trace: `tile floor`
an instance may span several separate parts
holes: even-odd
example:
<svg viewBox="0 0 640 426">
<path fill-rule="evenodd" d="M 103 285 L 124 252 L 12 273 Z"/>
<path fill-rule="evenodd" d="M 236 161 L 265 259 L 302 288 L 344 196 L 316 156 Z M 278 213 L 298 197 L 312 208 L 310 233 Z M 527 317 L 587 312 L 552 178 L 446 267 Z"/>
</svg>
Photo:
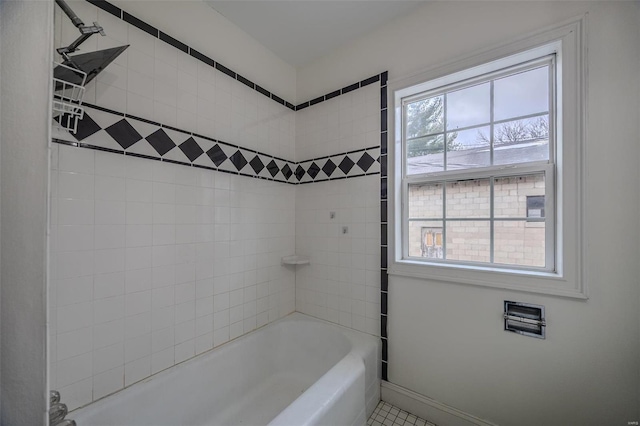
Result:
<svg viewBox="0 0 640 426">
<path fill-rule="evenodd" d="M 427 421 L 412 414 L 402 410 L 384 401 L 380 401 L 367 423 L 368 426 L 436 426 L 435 424 Z"/>
</svg>

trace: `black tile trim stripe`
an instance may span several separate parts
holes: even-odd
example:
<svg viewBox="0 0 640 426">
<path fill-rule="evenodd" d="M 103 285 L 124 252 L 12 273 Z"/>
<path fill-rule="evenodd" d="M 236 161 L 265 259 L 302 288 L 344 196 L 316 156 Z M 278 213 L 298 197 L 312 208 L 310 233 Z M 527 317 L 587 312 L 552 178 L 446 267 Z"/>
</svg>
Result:
<svg viewBox="0 0 640 426">
<path fill-rule="evenodd" d="M 287 103 L 281 98 L 272 93 L 271 95 L 271 99 L 272 99 L 278 103 L 284 105 Z"/>
<path fill-rule="evenodd" d="M 135 26 L 145 32 L 157 38 L 159 37 L 159 30 L 151 25 L 130 14 L 126 11 L 122 11 L 122 19 L 126 22 Z"/>
<path fill-rule="evenodd" d="M 347 86 L 341 89 L 297 105 L 297 106 L 270 92 L 263 88 L 229 68 L 203 54 L 142 20 L 121 9 L 105 0 L 85 0 L 103 10 L 115 16 L 155 37 L 184 52 L 230 77 L 237 80 L 267 97 L 293 111 L 297 111 L 363 87 L 379 81 L 386 86 L 386 72 L 372 76 L 361 81 Z"/>
<path fill-rule="evenodd" d="M 161 31 L 159 33 L 159 39 L 184 52 L 185 53 L 189 54 L 189 47 L 185 44 L 179 41 L 165 33 Z"/>
<path fill-rule="evenodd" d="M 190 54 L 191 56 L 212 67 L 215 67 L 215 61 L 207 56 L 194 49 L 190 48 Z"/>
<path fill-rule="evenodd" d="M 311 106 L 319 103 L 324 101 L 325 100 L 325 96 L 320 96 L 322 97 L 319 97 L 310 101 L 309 100 L 309 105 Z"/>
<path fill-rule="evenodd" d="M 87 106 L 88 106 L 94 109 L 113 114 L 123 116 L 124 118 L 125 114 L 117 111 L 116 111 L 106 108 L 96 105 L 88 103 L 85 102 L 84 105 Z"/>
<path fill-rule="evenodd" d="M 336 91 L 330 93 L 324 96 L 325 100 L 329 100 L 338 96 L 340 96 L 341 92 L 340 90 L 336 90 Z"/>
<path fill-rule="evenodd" d="M 345 87 L 341 89 L 341 94 L 345 94 L 360 88 L 360 83 L 358 82 Z"/>
<path fill-rule="evenodd" d="M 381 74 L 377 74 L 373 76 L 363 80 L 359 82 L 354 83 L 341 89 L 337 90 L 303 103 L 299 104 L 295 107 L 295 110 L 298 111 L 306 108 L 334 98 L 339 96 L 367 86 L 381 80 Z"/>
<path fill-rule="evenodd" d="M 220 63 L 216 61 L 215 68 L 218 70 L 232 78 L 235 79 L 237 78 L 237 73 L 226 67 Z"/>
<path fill-rule="evenodd" d="M 258 85 L 255 85 L 255 90 L 267 97 L 270 98 L 271 98 L 271 93 L 265 89 Z"/>
<path fill-rule="evenodd" d="M 115 16 L 122 19 L 122 10 L 119 8 L 104 0 L 87 0 L 88 2 L 109 13 L 110 13 Z"/>
<path fill-rule="evenodd" d="M 360 87 L 364 87 L 368 85 L 372 84 L 379 81 L 380 79 L 380 75 L 375 75 L 371 77 L 361 81 L 360 83 Z"/>
<path fill-rule="evenodd" d="M 380 165 L 380 195 L 381 251 L 380 267 L 381 271 L 381 337 L 382 343 L 381 364 L 381 379 L 388 382 L 388 307 L 389 285 L 387 266 L 388 243 L 387 200 L 387 168 L 388 164 L 387 147 L 388 138 L 387 123 L 387 90 L 388 72 L 386 71 L 379 75 L 380 87 L 380 130 L 381 134 L 380 139 L 380 155 L 379 159 Z M 370 84 L 375 81 L 362 80 L 361 85 L 366 84 Z"/>
<path fill-rule="evenodd" d="M 86 0 L 86 1 L 107 12 L 112 14 L 128 23 L 186 53 L 208 65 L 215 68 L 226 75 L 243 83 L 255 90 L 295 112 L 295 106 L 291 103 L 285 101 L 281 98 L 261 88 L 257 85 L 244 77 L 239 78 L 236 72 L 192 48 L 186 44 L 161 31 L 153 26 L 123 10 L 105 0 Z"/>
<path fill-rule="evenodd" d="M 252 82 L 239 74 L 236 75 L 237 80 L 241 82 L 246 85 L 252 89 L 255 89 L 255 83 Z"/>
</svg>

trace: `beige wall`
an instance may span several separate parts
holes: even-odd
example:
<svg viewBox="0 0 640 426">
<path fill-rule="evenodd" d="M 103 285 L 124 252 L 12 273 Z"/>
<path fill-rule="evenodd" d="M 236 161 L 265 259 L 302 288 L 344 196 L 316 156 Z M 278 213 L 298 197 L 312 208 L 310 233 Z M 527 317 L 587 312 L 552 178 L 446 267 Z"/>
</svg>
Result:
<svg viewBox="0 0 640 426">
<path fill-rule="evenodd" d="M 392 382 L 473 415 L 504 425 L 585 425 L 624 424 L 639 418 L 640 324 L 637 306 L 640 294 L 638 253 L 640 246 L 638 175 L 639 134 L 638 97 L 640 58 L 639 10 L 637 2 L 430 2 L 406 17 L 401 18 L 309 65 L 298 71 L 298 96 L 310 99 L 344 83 L 387 69 L 391 81 L 442 65 L 588 12 L 586 43 L 588 54 L 585 190 L 585 278 L 590 300 L 584 301 L 474 286 L 392 276 L 389 283 L 389 378 Z M 503 332 L 500 316 L 504 299 L 545 305 L 548 324 L 546 341 Z"/>
<path fill-rule="evenodd" d="M 51 82 L 53 2 L 13 1 L 1 1 L 0 6 L 0 55 L 2 59 L 0 94 L 2 109 L 0 140 L 1 144 L 1 242 L 1 328 L 0 333 L 2 350 L 0 367 L 2 371 L 0 421 L 1 425 L 45 425 L 47 406 L 46 343 L 46 265 L 48 162 L 48 151 L 50 103 L 48 98 Z"/>
</svg>

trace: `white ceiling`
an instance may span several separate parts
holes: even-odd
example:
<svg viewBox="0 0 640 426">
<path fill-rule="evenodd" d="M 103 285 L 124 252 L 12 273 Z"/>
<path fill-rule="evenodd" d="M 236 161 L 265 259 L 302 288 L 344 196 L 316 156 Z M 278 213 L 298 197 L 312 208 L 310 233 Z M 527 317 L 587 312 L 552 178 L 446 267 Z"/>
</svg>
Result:
<svg viewBox="0 0 640 426">
<path fill-rule="evenodd" d="M 299 67 L 325 55 L 342 44 L 366 34 L 385 22 L 407 14 L 424 1 L 406 0 L 203 0 L 210 6 L 292 66 Z"/>
</svg>

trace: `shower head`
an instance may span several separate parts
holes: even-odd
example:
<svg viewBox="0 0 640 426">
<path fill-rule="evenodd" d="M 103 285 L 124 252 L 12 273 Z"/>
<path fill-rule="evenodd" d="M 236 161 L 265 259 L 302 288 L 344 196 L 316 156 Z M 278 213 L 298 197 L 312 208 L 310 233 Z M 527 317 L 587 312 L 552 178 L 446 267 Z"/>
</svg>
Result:
<svg viewBox="0 0 640 426">
<path fill-rule="evenodd" d="M 79 70 L 86 73 L 85 85 L 93 79 L 117 57 L 129 47 L 129 45 L 117 47 L 88 53 L 69 56 L 69 59 L 64 61 L 63 65 Z M 82 85 L 83 75 L 79 73 L 75 73 L 69 68 L 57 66 L 54 70 L 54 78 L 78 85 Z M 62 84 L 57 83 L 55 90 L 62 90 Z"/>
</svg>

